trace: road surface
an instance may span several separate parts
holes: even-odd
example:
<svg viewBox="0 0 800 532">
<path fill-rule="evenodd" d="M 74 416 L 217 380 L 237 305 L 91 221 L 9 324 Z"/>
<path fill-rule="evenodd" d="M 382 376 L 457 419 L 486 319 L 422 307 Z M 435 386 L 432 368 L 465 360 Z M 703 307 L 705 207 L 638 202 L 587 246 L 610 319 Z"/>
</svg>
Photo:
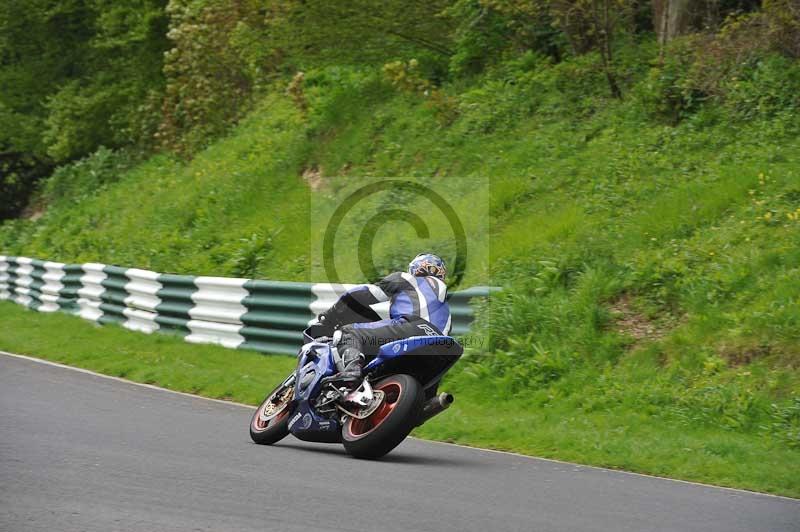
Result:
<svg viewBox="0 0 800 532">
<path fill-rule="evenodd" d="M 11 532 L 38 531 L 306 531 L 310 530 L 583 532 L 588 531 L 673 531 L 677 532 L 800 531 L 800 501 L 410 439 L 381 462 L 357 461 L 345 455 L 340 445 L 307 444 L 290 438 L 271 448 L 251 444 L 247 430 L 251 410 L 239 406 L 172 393 L 17 357 L 0 355 L 0 530 Z"/>
</svg>

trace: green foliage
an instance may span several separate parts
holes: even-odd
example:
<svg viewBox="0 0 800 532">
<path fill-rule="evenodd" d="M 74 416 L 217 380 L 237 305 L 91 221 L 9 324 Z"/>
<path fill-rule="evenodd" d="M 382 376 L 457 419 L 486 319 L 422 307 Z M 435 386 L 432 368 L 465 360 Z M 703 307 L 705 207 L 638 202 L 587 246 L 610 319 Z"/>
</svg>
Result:
<svg viewBox="0 0 800 532">
<path fill-rule="evenodd" d="M 103 142 L 109 142 L 113 145 L 119 145 L 119 139 L 114 139 L 114 130 L 108 118 L 113 115 L 122 102 L 119 94 L 114 91 L 115 87 L 102 84 L 94 88 L 85 89 L 75 80 L 64 85 L 48 100 L 47 109 L 46 129 L 43 135 L 44 142 L 48 145 L 47 154 L 56 161 L 63 161 L 89 153 Z"/>
<path fill-rule="evenodd" d="M 796 58 L 800 57 L 800 10 L 794 0 L 764 0 L 763 5 L 763 21 L 771 49 L 780 53 Z"/>
<path fill-rule="evenodd" d="M 643 111 L 649 115 L 673 125 L 677 124 L 680 120 L 696 111 L 703 100 L 705 95 L 689 85 L 685 80 L 693 60 L 695 42 L 693 38 L 678 40 L 672 43 L 669 52 L 659 64 L 650 70 L 644 82 L 638 86 L 635 96 L 641 103 Z"/>
<path fill-rule="evenodd" d="M 46 154 L 59 162 L 88 154 L 102 144 L 119 146 L 131 140 L 126 133 L 147 90 L 158 87 L 160 83 L 161 55 L 165 48 L 165 18 L 160 0 L 145 0 L 123 6 L 104 0 L 88 2 L 63 2 L 56 6 L 34 0 L 29 0 L 24 6 L 8 4 L 0 15 L 0 23 L 6 38 L 0 44 L 0 54 L 5 58 L 0 69 L 0 83 L 11 88 L 2 92 L 2 107 L 9 112 L 0 116 L 18 123 L 2 123 L 0 143 L 41 158 Z"/>
<path fill-rule="evenodd" d="M 262 262 L 269 257 L 271 251 L 273 251 L 273 240 L 281 230 L 277 230 L 265 237 L 255 233 L 248 238 L 243 238 L 239 239 L 241 246 L 234 253 L 232 259 L 233 265 L 232 274 L 238 277 L 247 278 L 251 278 L 256 277 Z"/>
<path fill-rule="evenodd" d="M 145 122 L 140 115 L 142 102 L 148 93 L 159 90 L 161 83 L 161 58 L 166 46 L 165 28 L 166 18 L 161 0 L 143 0 L 121 4 L 105 0 L 54 2 L 24 0 L 0 5 L 0 150 L 6 159 L 13 156 L 15 171 L 2 176 L 4 198 L 9 197 L 9 204 L 16 207 L 0 214 L 0 219 L 19 214 L 33 191 L 38 177 L 52 171 L 53 162 L 64 162 L 87 155 L 102 145 L 117 147 L 134 143 L 143 135 L 139 126 Z M 9 186 L 12 180 L 25 186 Z"/>
<path fill-rule="evenodd" d="M 496 6 L 476 0 L 458 0 L 446 11 L 456 20 L 462 21 L 454 33 L 454 53 L 450 60 L 450 71 L 459 76 L 475 74 L 481 72 L 490 65 L 498 61 L 511 45 L 509 39 L 514 33 L 510 26 L 514 17 L 504 17 L 502 12 Z"/>
<path fill-rule="evenodd" d="M 419 64 L 416 59 L 412 59 L 407 62 L 400 61 L 396 61 L 385 64 L 382 69 L 385 76 L 394 87 L 404 92 L 411 93 L 424 93 L 431 90 L 432 85 L 430 81 L 421 76 L 419 69 Z"/>
<path fill-rule="evenodd" d="M 442 125 L 450 125 L 458 116 L 458 99 L 449 95 L 443 90 L 433 85 L 431 81 L 422 76 L 419 67 L 419 63 L 416 59 L 412 59 L 407 62 L 396 61 L 385 64 L 382 69 L 385 78 L 398 90 L 407 94 L 415 94 L 426 99 L 426 106 L 434 112 Z"/>
<path fill-rule="evenodd" d="M 271 8 L 267 31 L 271 43 L 286 54 L 290 65 L 303 69 L 334 64 L 380 65 L 393 57 L 419 57 L 427 54 L 439 57 L 440 62 L 451 54 L 449 30 L 450 21 L 444 11 L 450 2 L 443 0 L 388 0 L 381 2 L 366 0 L 354 0 L 346 3 L 319 1 L 302 2 L 294 1 L 275 3 Z"/>
<path fill-rule="evenodd" d="M 165 272 L 235 275 L 246 272 L 262 277 L 304 279 L 308 250 L 306 229 L 297 220 L 307 220 L 307 194 L 296 176 L 306 149 L 301 116 L 281 94 L 265 100 L 257 113 L 244 121 L 235 135 L 200 154 L 187 165 L 164 155 L 153 157 L 129 169 L 130 160 L 125 153 L 102 149 L 93 155 L 61 169 L 44 185 L 43 194 L 50 206 L 37 224 L 25 222 L 3 226 L 0 230 L 0 246 L 6 251 L 13 242 L 30 247 L 31 255 L 73 256 L 81 260 L 102 256 L 108 263 L 131 264 Z M 278 197 L 295 205 L 278 213 L 268 210 Z M 260 260 L 265 251 L 261 247 L 270 237 L 275 251 L 269 260 Z M 240 241 L 256 234 L 254 242 L 246 244 Z M 292 226 L 292 231 L 279 232 L 279 227 Z"/>
<path fill-rule="evenodd" d="M 764 10 L 728 19 L 717 34 L 691 35 L 672 41 L 657 65 L 650 72 L 649 81 L 638 94 L 649 111 L 673 124 L 697 110 L 703 101 L 710 100 L 724 103 L 737 118 L 750 119 L 780 112 L 795 113 L 798 105 L 798 62 L 784 55 L 777 55 L 776 51 L 788 52 L 794 46 L 783 30 L 775 29 L 787 24 L 800 25 L 800 12 L 794 13 L 782 2 L 767 3 Z"/>
<path fill-rule="evenodd" d="M 726 83 L 724 88 L 726 95 L 724 102 L 731 110 L 733 115 L 741 119 L 747 120 L 759 117 L 772 117 L 778 114 L 795 117 L 800 111 L 800 63 L 781 56 L 770 55 L 759 61 L 750 69 L 741 73 Z"/>
<path fill-rule="evenodd" d="M 39 180 L 48 175 L 51 169 L 48 165 L 42 164 L 33 157 L 22 153 L 9 152 L 0 155 L 0 197 L 4 198 L 0 205 L 0 221 L 15 217 L 21 213 L 26 206 L 28 198 L 34 191 Z"/>
<path fill-rule="evenodd" d="M 106 189 L 111 184 L 119 180 L 122 176 L 132 165 L 132 160 L 126 152 L 115 152 L 102 146 L 93 154 L 70 164 L 59 167 L 43 184 L 42 191 L 42 200 L 51 205 L 62 203 L 71 204 L 89 198 Z"/>
<path fill-rule="evenodd" d="M 81 2 L 65 2 L 56 6 L 37 0 L 30 0 L 14 3 L 8 2 L 0 5 L 0 85 L 3 89 L 0 93 L 0 120 L 0 145 L 39 157 L 44 154 L 46 147 L 40 135 L 45 115 L 43 105 L 47 96 L 57 89 L 59 83 L 70 76 L 70 71 L 82 71 L 85 63 L 83 58 L 89 49 L 90 27 L 94 18 L 90 9 Z"/>
<path fill-rule="evenodd" d="M 612 96 L 619 98 L 637 83 L 643 63 L 640 51 L 649 49 L 647 34 L 653 27 L 648 3 L 633 0 L 529 1 L 509 0 L 438 0 L 434 2 L 297 2 L 142 0 L 124 5 L 106 0 L 61 2 L 56 6 L 42 0 L 26 0 L 0 9 L 0 87 L 0 149 L 31 170 L 20 180 L 31 183 L 53 165 L 84 157 L 102 145 L 148 153 L 161 148 L 189 158 L 224 133 L 253 107 L 254 97 L 285 83 L 286 73 L 342 67 L 406 64 L 415 57 L 418 78 L 428 84 L 415 90 L 425 95 L 426 106 L 442 128 L 452 125 L 464 114 L 462 101 L 443 85 L 448 81 L 470 85 L 471 77 L 542 57 L 564 66 L 563 81 L 579 106 L 587 94 L 597 95 L 601 82 Z M 635 93 L 645 112 L 673 124 L 695 110 L 699 101 L 728 99 L 746 110 L 786 109 L 797 83 L 780 74 L 781 65 L 770 54 L 796 58 L 800 47 L 797 39 L 800 16 L 791 1 L 771 0 L 758 10 L 752 1 L 700 2 L 690 11 L 691 25 L 720 31 L 689 36 L 690 44 L 675 43 L 674 50 L 665 50 L 650 77 L 650 84 Z M 533 74 L 507 76 L 481 88 L 506 95 L 506 85 L 532 81 Z M 18 214 L 34 186 L 11 186 L 9 177 L 5 189 L 16 194 L 10 214 Z M 534 107 L 520 90 L 518 101 L 527 111 Z M 580 88 L 569 82 L 570 74 L 582 80 Z M 571 55 L 585 56 L 580 60 L 563 61 Z M 748 77 L 760 64 L 758 78 Z"/>
</svg>

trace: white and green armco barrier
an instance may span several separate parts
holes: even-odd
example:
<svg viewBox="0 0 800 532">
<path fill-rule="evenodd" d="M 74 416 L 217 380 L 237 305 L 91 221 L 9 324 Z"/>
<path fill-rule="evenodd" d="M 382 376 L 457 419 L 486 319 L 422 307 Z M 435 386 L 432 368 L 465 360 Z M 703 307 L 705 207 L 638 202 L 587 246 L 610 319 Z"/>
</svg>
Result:
<svg viewBox="0 0 800 532">
<path fill-rule="evenodd" d="M 295 354 L 302 340 L 301 331 L 319 314 L 335 302 L 339 285 L 163 274 L 146 270 L 113 266 L 97 263 L 67 264 L 20 257 L 0 255 L 0 300 L 7 299 L 41 312 L 65 311 L 102 324 L 117 323 L 131 330 L 144 332 L 165 331 L 181 334 L 189 342 L 218 344 L 226 347 L 250 349 L 265 353 Z M 453 319 L 452 334 L 458 336 L 466 334 L 473 319 L 471 299 L 487 296 L 493 289 L 489 287 L 474 287 L 452 293 L 449 298 Z M 388 303 L 374 307 L 379 314 L 387 317 Z"/>
</svg>

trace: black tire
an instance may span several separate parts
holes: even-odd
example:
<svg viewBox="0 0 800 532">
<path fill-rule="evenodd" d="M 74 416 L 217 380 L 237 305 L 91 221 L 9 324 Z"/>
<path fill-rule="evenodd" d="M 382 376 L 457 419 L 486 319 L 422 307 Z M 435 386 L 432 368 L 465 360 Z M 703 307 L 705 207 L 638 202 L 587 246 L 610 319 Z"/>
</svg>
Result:
<svg viewBox="0 0 800 532">
<path fill-rule="evenodd" d="M 294 396 L 294 386 L 287 387 L 282 384 L 269 394 L 254 413 L 250 422 L 250 437 L 256 444 L 269 445 L 276 443 L 288 435 L 289 431 L 288 425 L 292 408 L 288 404 Z M 281 400 L 277 405 L 272 401 L 276 396 L 280 396 Z"/>
<path fill-rule="evenodd" d="M 383 403 L 374 413 L 364 420 L 348 417 L 342 428 L 342 442 L 346 452 L 356 458 L 369 459 L 380 458 L 388 453 L 403 441 L 415 426 L 422 408 L 424 395 L 421 387 L 417 380 L 410 375 L 398 374 L 382 379 L 373 385 L 373 389 L 385 391 L 386 395 Z"/>
</svg>

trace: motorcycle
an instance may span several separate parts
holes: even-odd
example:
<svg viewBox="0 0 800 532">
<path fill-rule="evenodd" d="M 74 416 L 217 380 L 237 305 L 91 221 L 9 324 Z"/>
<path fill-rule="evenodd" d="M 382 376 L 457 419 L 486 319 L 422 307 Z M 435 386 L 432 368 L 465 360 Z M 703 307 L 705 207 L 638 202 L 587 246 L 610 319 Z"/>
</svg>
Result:
<svg viewBox="0 0 800 532">
<path fill-rule="evenodd" d="M 439 335 L 410 337 L 385 344 L 379 350 L 378 355 L 364 367 L 362 381 L 348 384 L 337 382 L 335 375 L 343 370 L 343 362 L 336 345 L 335 330 L 330 325 L 314 324 L 303 331 L 305 343 L 299 350 L 296 370 L 269 394 L 253 414 L 250 424 L 250 435 L 254 443 L 268 445 L 276 443 L 290 434 L 303 441 L 342 444 L 347 453 L 357 458 L 374 459 L 384 456 L 401 443 L 413 429 L 448 408 L 455 399 L 450 393 L 438 393 L 438 386 L 442 378 L 461 356 L 464 350 L 452 337 Z M 360 322 L 381 319 L 375 314 Z"/>
</svg>

